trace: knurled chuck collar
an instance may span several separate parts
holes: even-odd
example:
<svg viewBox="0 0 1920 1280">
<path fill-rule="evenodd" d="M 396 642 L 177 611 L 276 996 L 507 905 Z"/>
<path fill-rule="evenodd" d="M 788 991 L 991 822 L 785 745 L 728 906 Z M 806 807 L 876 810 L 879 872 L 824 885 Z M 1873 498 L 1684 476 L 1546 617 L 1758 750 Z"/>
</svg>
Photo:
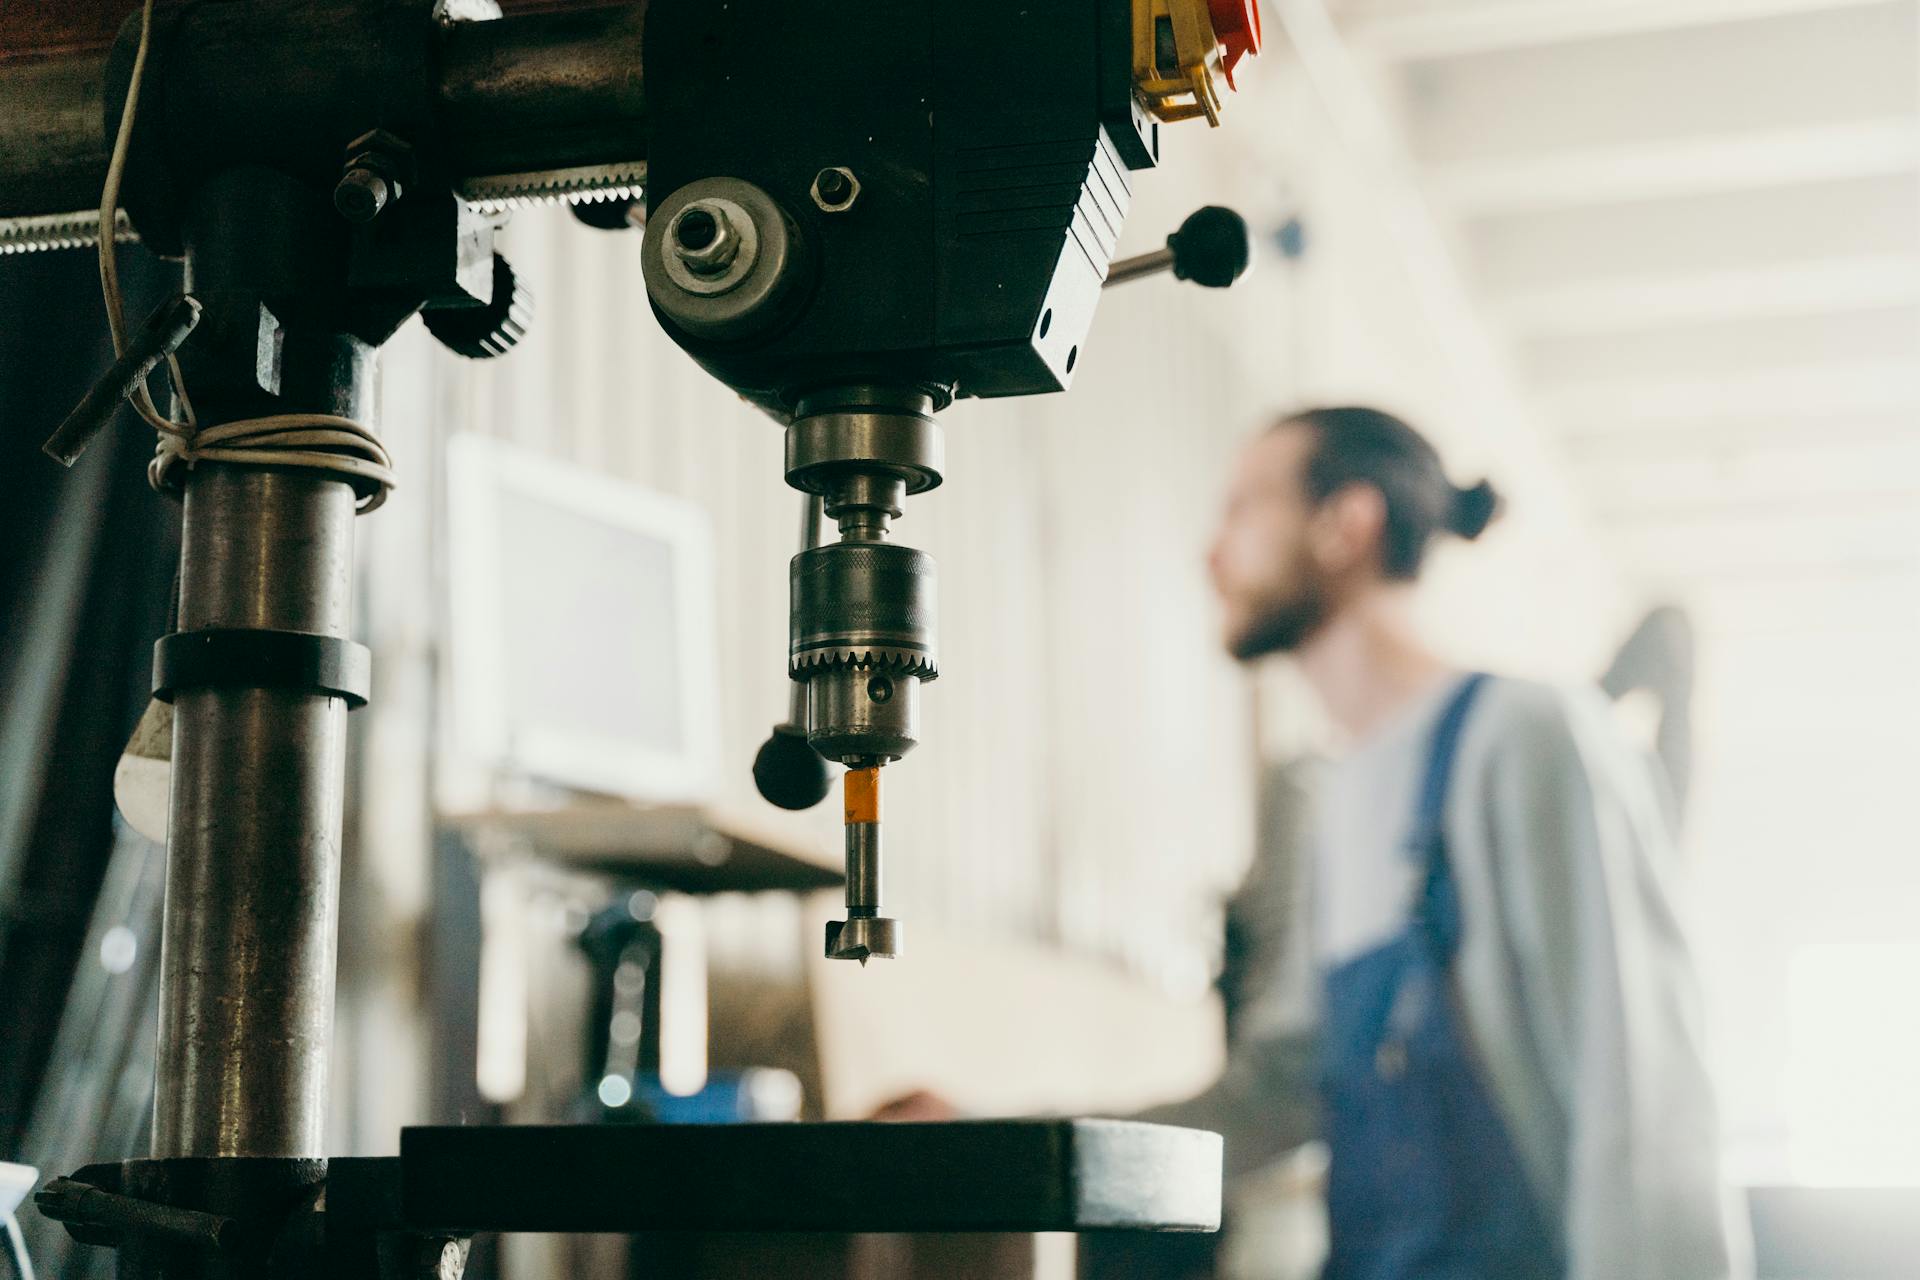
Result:
<svg viewBox="0 0 1920 1280">
<path fill-rule="evenodd" d="M 920 550 L 890 542 L 837 542 L 802 551 L 790 563 L 790 673 L 801 679 L 822 668 L 841 666 L 870 667 L 930 681 L 938 675 L 936 567 L 933 557 Z"/>
</svg>

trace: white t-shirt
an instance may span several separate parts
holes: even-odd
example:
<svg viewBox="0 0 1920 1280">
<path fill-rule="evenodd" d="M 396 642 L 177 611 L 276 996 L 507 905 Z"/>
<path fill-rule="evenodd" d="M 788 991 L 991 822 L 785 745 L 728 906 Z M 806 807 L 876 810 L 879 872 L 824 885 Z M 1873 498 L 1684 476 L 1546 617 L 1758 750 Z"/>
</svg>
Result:
<svg viewBox="0 0 1920 1280">
<path fill-rule="evenodd" d="M 1600 694 L 1499 677 L 1480 690 L 1465 722 L 1450 782 L 1444 824 L 1464 922 L 1454 978 L 1469 1035 L 1528 1177 L 1565 1242 L 1569 1280 L 1719 1280 L 1751 1274 L 1744 1221 L 1721 1183 L 1716 1109 L 1704 1066 L 1696 981 L 1668 885 L 1675 862 L 1667 817 L 1645 759 L 1623 741 Z M 1248 1169 L 1314 1134 L 1318 975 L 1384 941 L 1404 926 L 1423 871 L 1408 854 L 1419 789 L 1438 715 L 1459 684 L 1449 679 L 1321 773 L 1288 887 L 1267 894 L 1284 940 L 1269 948 L 1290 957 L 1230 1052 L 1227 1074 L 1210 1093 L 1149 1117 L 1222 1128 L 1232 1169 Z"/>
</svg>

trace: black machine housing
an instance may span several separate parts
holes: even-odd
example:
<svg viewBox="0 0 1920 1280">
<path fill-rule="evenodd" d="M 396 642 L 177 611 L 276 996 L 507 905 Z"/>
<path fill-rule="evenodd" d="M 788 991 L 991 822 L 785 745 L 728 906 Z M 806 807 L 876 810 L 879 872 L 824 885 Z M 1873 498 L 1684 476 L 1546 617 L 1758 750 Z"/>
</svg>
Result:
<svg viewBox="0 0 1920 1280">
<path fill-rule="evenodd" d="M 941 405 L 954 396 L 996 397 L 1058 391 L 1069 385 L 1130 200 L 1129 171 L 1156 163 L 1159 126 L 1137 106 L 1131 75 L 1131 0 L 887 0 L 848 22 L 846 0 L 652 0 L 645 33 L 644 64 L 650 105 L 649 208 L 695 180 L 724 176 L 747 181 L 769 193 L 800 229 L 808 270 L 774 327 L 750 338 L 719 340 L 691 335 L 655 307 L 664 328 L 714 376 L 775 412 L 789 412 L 808 389 L 853 383 L 925 387 Z M 851 170 L 861 186 L 858 201 L 842 212 L 822 211 L 810 195 L 817 174 L 836 166 Z"/>
</svg>

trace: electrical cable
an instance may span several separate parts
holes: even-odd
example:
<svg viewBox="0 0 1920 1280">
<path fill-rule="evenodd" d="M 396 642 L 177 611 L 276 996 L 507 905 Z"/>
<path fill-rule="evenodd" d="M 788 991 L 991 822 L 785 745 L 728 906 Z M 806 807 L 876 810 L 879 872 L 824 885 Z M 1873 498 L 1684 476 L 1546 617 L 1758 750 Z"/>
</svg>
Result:
<svg viewBox="0 0 1920 1280">
<path fill-rule="evenodd" d="M 148 471 L 150 483 L 163 492 L 179 487 L 178 469 L 201 461 L 292 467 L 330 472 L 360 482 L 354 487 L 364 493 L 358 510 L 368 512 L 380 506 L 396 481 L 389 454 L 373 429 L 345 417 L 317 414 L 286 414 L 230 422 L 183 433 L 163 432 Z"/>
<path fill-rule="evenodd" d="M 24 1239 L 17 1218 L 11 1211 L 4 1215 L 4 1227 L 18 1280 L 34 1280 L 34 1273 Z"/>
<path fill-rule="evenodd" d="M 98 245 L 101 286 L 116 357 L 126 354 L 127 329 L 117 267 L 117 239 L 114 233 L 118 201 L 135 121 L 137 104 L 150 47 L 154 0 L 144 0 L 140 36 L 105 181 L 99 213 Z M 157 432 L 178 435 L 192 426 L 191 408 L 180 394 L 188 425 L 183 428 L 160 414 L 144 382 L 132 394 L 136 410 Z M 168 364 L 178 394 L 182 385 L 176 360 L 169 355 Z"/>
<path fill-rule="evenodd" d="M 149 482 L 163 492 L 180 486 L 179 469 L 202 461 L 301 468 L 343 476 L 355 485 L 361 513 L 377 509 L 397 482 L 390 455 L 373 428 L 338 415 L 297 413 L 233 421 L 202 429 L 198 425 L 176 356 L 166 357 L 172 387 L 182 415 L 180 421 L 161 414 L 143 380 L 130 397 L 138 414 L 159 434 L 155 457 L 148 468 Z M 99 245 L 101 286 L 116 356 L 126 351 L 127 331 L 119 279 L 114 224 L 151 40 L 154 0 L 144 0 L 139 39 L 101 199 Z"/>
</svg>

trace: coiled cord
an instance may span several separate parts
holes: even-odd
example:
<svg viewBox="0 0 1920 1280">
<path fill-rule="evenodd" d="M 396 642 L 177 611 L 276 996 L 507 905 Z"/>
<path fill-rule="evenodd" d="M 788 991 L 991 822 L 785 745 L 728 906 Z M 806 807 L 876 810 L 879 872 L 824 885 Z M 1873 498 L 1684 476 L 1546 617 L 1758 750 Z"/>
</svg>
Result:
<svg viewBox="0 0 1920 1280">
<path fill-rule="evenodd" d="M 391 457 L 376 432 L 369 426 L 341 416 L 315 413 L 282 414 L 199 427 L 177 361 L 171 354 L 166 364 L 181 414 L 179 421 L 160 412 L 145 384 L 136 387 L 130 399 L 139 415 L 159 434 L 156 453 L 148 469 L 149 482 L 158 490 L 177 493 L 184 483 L 181 471 L 202 462 L 302 468 L 342 476 L 354 484 L 362 513 L 378 508 L 396 483 Z M 127 331 L 118 274 L 115 219 L 151 37 L 154 0 L 144 0 L 139 41 L 110 161 L 100 209 L 99 259 L 102 289 L 116 356 L 126 353 Z"/>
<path fill-rule="evenodd" d="M 388 452 L 373 429 L 345 417 L 320 414 L 286 414 L 230 422 L 183 432 L 163 432 L 148 470 L 149 482 L 159 491 L 177 491 L 184 482 L 179 470 L 203 461 L 291 467 L 328 472 L 348 478 L 362 495 L 358 510 L 363 513 L 379 508 L 397 481 Z"/>
</svg>

